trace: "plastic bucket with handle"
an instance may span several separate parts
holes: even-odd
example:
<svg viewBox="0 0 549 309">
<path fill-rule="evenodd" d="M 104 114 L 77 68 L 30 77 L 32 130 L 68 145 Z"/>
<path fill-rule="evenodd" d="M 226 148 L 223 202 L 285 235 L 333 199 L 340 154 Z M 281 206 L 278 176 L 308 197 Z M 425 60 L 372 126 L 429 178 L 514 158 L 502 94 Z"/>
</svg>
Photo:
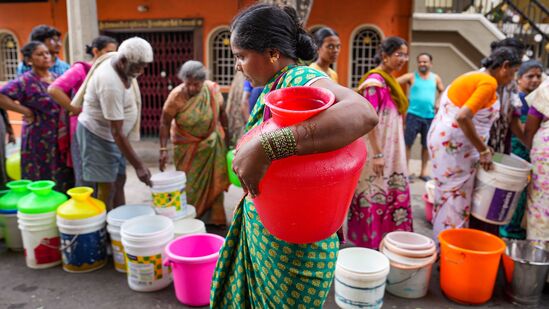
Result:
<svg viewBox="0 0 549 309">
<path fill-rule="evenodd" d="M 459 303 L 478 305 L 487 302 L 492 296 L 501 256 L 506 247 L 505 243 L 499 238 L 491 234 L 482 231 L 471 229 L 449 229 L 440 233 L 438 237 L 440 244 L 440 285 L 443 292 L 447 297 Z"/>
<path fill-rule="evenodd" d="M 145 215 L 154 215 L 155 213 L 153 208 L 148 205 L 124 205 L 111 210 L 107 215 L 107 230 L 110 236 L 115 269 L 120 272 L 126 272 L 125 253 L 121 240 L 120 228 L 123 223 L 128 220 L 137 217 Z"/>
<path fill-rule="evenodd" d="M 386 256 L 379 252 L 371 249 L 355 247 L 339 250 L 335 273 L 335 296 L 336 304 L 341 308 L 382 308 L 387 276 L 390 270 L 390 266 L 389 261 Z"/>
<path fill-rule="evenodd" d="M 487 171 L 481 168 L 477 172 L 474 192 L 473 197 L 473 205 L 471 214 L 478 219 L 492 224 L 501 225 L 508 224 L 511 220 L 520 198 L 522 192 L 528 183 L 531 169 L 531 165 L 527 161 L 515 156 L 511 156 L 499 153 L 495 153 L 493 157 L 493 170 Z"/>
<path fill-rule="evenodd" d="M 186 193 L 186 176 L 184 172 L 178 171 L 170 171 L 156 174 L 151 177 L 151 181 L 153 185 L 151 190 L 152 192 L 153 205 L 157 214 L 166 216 L 175 220 L 184 216 L 186 212 L 186 206 L 187 202 Z"/>
<path fill-rule="evenodd" d="M 173 238 L 173 223 L 171 219 L 164 216 L 156 215 L 141 216 L 125 221 L 121 227 L 122 244 L 126 253 L 127 277 L 129 287 L 133 290 L 143 292 L 155 291 L 167 287 L 172 281 L 172 276 L 168 267 L 163 265 L 163 260 L 165 257 L 164 248 Z"/>
<path fill-rule="evenodd" d="M 164 264 L 171 267 L 173 272 L 174 284 L 177 299 L 182 303 L 192 306 L 204 306 L 209 304 L 212 279 L 216 264 L 219 257 L 219 252 L 224 242 L 224 238 L 215 234 L 201 233 L 182 236 L 174 240 L 167 245 L 165 250 L 167 257 Z"/>
</svg>

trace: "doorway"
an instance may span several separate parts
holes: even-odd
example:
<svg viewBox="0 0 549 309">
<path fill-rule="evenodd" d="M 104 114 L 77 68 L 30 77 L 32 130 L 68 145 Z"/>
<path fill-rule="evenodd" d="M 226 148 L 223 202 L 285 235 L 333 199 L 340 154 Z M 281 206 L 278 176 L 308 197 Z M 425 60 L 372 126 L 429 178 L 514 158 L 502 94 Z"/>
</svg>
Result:
<svg viewBox="0 0 549 309">
<path fill-rule="evenodd" d="M 159 132 L 160 118 L 163 105 L 168 96 L 170 91 L 182 82 L 177 77 L 179 69 L 185 61 L 194 59 L 201 60 L 200 54 L 195 49 L 196 46 L 200 46 L 201 42 L 197 40 L 196 31 L 182 31 L 130 31 L 126 32 L 122 31 L 103 31 L 103 34 L 113 37 L 120 43 L 126 39 L 136 36 L 140 37 L 146 40 L 151 44 L 154 54 L 154 59 L 152 64 L 147 66 L 144 73 L 138 78 L 142 99 L 141 126 L 141 133 L 142 137 L 159 137 Z"/>
</svg>

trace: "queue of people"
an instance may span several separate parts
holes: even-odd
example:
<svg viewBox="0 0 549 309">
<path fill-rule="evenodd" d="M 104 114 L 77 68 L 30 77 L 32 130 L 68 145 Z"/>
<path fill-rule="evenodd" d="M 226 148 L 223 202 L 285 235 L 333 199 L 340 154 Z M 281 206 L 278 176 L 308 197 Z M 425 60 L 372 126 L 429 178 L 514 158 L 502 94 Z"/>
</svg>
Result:
<svg viewBox="0 0 549 309">
<path fill-rule="evenodd" d="M 123 41 L 119 48 L 116 39 L 105 36 L 97 37 L 86 49 L 92 58 L 90 62 L 77 62 L 71 67 L 58 58 L 60 43 L 60 31 L 46 25 L 39 25 L 33 29 L 29 41 L 21 50 L 23 60 L 18 67 L 19 76 L 0 88 L 0 105 L 6 126 L 6 131 L 13 140 L 13 131 L 7 120 L 6 110 L 21 114 L 23 118 L 21 138 L 21 178 L 35 181 L 47 179 L 55 181 L 57 190 L 64 192 L 76 185 L 85 185 L 97 187 L 98 197 L 105 202 L 110 209 L 125 203 L 124 189 L 126 159 L 134 166 L 141 181 L 150 185 L 150 172 L 136 154 L 128 140 L 139 140 L 141 97 L 136 78 L 143 73 L 145 66 L 153 60 L 153 51 L 149 43 L 139 38 L 133 38 Z"/>
</svg>

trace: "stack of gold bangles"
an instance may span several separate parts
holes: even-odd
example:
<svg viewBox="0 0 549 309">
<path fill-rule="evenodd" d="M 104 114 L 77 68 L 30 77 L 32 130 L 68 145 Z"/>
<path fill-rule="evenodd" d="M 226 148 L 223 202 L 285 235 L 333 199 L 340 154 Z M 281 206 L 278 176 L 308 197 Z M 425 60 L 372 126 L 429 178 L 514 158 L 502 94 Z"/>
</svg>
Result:
<svg viewBox="0 0 549 309">
<path fill-rule="evenodd" d="M 271 161 L 276 160 L 295 155 L 297 150 L 297 146 L 295 138 L 290 128 L 282 128 L 266 133 L 261 133 L 260 138 L 261 143 L 264 150 L 268 157 Z"/>
</svg>

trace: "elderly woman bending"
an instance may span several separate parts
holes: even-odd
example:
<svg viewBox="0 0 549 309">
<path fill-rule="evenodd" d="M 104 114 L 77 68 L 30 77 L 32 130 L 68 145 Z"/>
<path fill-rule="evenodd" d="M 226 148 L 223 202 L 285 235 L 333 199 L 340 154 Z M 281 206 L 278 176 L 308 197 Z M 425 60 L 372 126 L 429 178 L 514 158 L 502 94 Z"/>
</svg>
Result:
<svg viewBox="0 0 549 309">
<path fill-rule="evenodd" d="M 223 107 L 223 99 L 218 85 L 212 81 L 206 80 L 206 70 L 201 62 L 195 61 L 187 61 L 182 67 L 178 77 L 184 82 L 172 90 L 164 105 L 160 122 L 160 170 L 164 170 L 168 159 L 167 144 L 169 134 L 174 145 L 174 163 L 177 170 L 185 172 L 187 177 L 187 200 L 196 207 L 198 216 L 204 215 L 206 211 L 211 209 L 208 222 L 212 224 L 226 224 L 223 206 L 223 193 L 229 185 L 225 155 L 226 151 L 225 134 L 221 123 L 227 124 Z"/>
</svg>

